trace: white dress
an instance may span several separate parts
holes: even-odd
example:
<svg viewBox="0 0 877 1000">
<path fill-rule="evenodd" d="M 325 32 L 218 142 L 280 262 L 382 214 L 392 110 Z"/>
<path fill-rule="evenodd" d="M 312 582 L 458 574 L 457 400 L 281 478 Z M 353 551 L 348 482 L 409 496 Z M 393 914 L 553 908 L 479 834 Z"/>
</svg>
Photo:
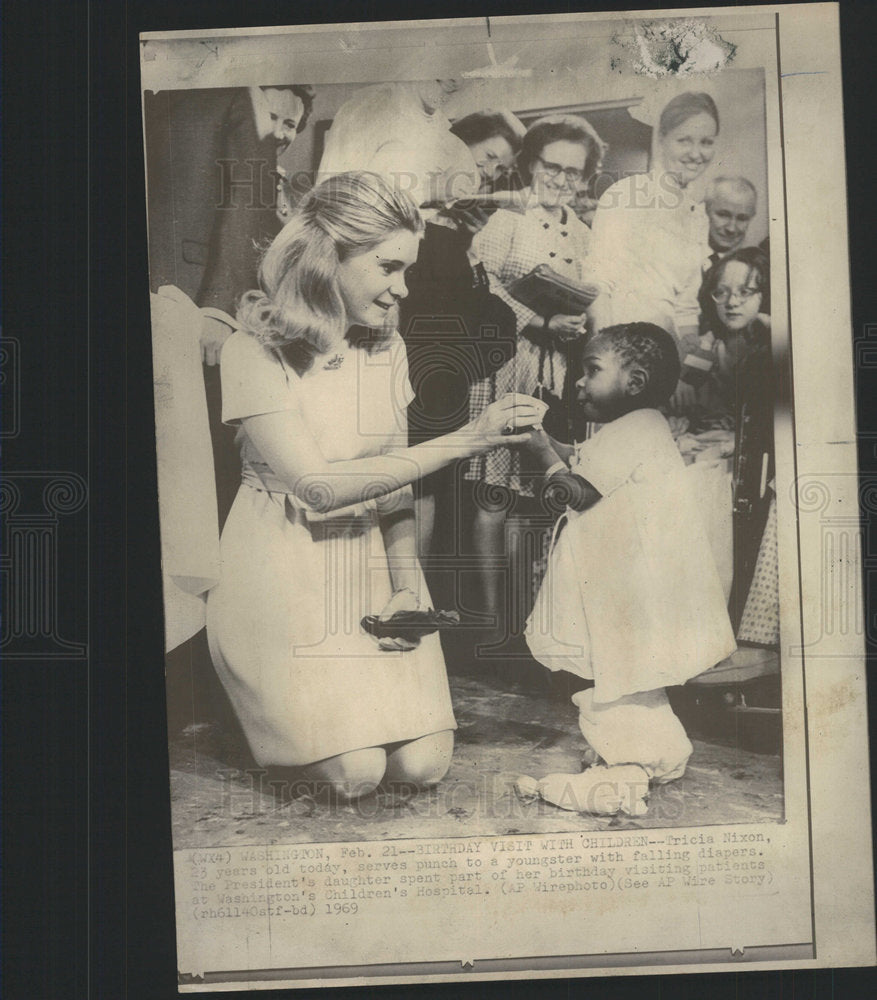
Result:
<svg viewBox="0 0 877 1000">
<path fill-rule="evenodd" d="M 352 750 L 408 740 L 455 727 L 443 657 L 437 634 L 424 638 L 417 650 L 404 653 L 383 653 L 359 625 L 363 615 L 379 613 L 392 591 L 378 511 L 399 502 L 397 493 L 320 516 L 312 512 L 275 477 L 241 427 L 242 483 L 221 536 L 221 582 L 209 593 L 207 613 L 208 637 L 214 664 L 239 717 L 256 761 L 261 765 L 301 765 Z M 412 396 L 403 341 L 395 334 L 387 350 L 374 353 L 345 344 L 330 362 L 320 358 L 302 377 L 248 333 L 239 330 L 224 344 L 221 361 L 224 422 L 236 423 L 246 416 L 298 409 L 328 462 L 378 455 L 406 441 L 405 410 Z M 332 491 L 331 478 L 315 489 Z M 424 584 L 420 596 L 429 598 Z"/>
<path fill-rule="evenodd" d="M 585 278 L 600 284 L 609 300 L 609 311 L 602 325 L 641 321 L 653 322 L 677 336 L 683 327 L 697 326 L 700 312 L 698 298 L 703 276 L 702 268 L 710 253 L 708 242 L 709 221 L 702 200 L 693 187 L 679 188 L 668 174 L 651 173 L 633 175 L 613 184 L 600 198 L 593 222 L 590 252 L 585 269 Z"/>
</svg>

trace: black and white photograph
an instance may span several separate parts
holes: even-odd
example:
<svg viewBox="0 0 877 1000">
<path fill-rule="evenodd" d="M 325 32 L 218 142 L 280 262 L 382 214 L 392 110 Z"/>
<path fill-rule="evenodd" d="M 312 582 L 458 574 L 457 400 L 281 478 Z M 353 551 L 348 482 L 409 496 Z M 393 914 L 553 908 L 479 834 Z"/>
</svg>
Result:
<svg viewBox="0 0 877 1000">
<path fill-rule="evenodd" d="M 801 146 L 786 138 L 784 87 L 828 85 L 790 70 L 812 39 L 799 39 L 773 9 L 713 10 L 687 17 L 582 15 L 144 34 L 140 45 L 170 779 L 181 990 L 587 971 L 674 966 L 816 960 L 805 654 L 856 657 L 844 579 L 829 573 L 815 599 L 803 582 L 805 560 L 835 559 L 857 574 L 846 522 L 832 518 L 856 465 L 806 479 L 796 335 L 792 194 L 800 200 Z M 812 5 L 811 29 L 831 23 L 829 5 Z M 800 544 L 805 530 L 823 547 L 815 555 Z M 861 950 L 874 949 L 863 917 Z"/>
</svg>

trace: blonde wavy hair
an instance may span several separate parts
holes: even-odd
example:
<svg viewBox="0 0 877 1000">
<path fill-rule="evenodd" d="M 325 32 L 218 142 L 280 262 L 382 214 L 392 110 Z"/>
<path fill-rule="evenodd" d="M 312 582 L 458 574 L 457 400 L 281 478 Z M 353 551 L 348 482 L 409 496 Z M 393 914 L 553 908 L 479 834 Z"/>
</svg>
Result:
<svg viewBox="0 0 877 1000">
<path fill-rule="evenodd" d="M 355 171 L 332 176 L 306 194 L 287 223 L 263 255 L 259 271 L 260 289 L 243 294 L 237 313 L 240 324 L 269 349 L 282 349 L 296 368 L 308 367 L 315 353 L 324 353 L 342 336 L 348 335 L 348 321 L 337 278 L 338 266 L 348 258 L 368 251 L 402 228 L 420 236 L 424 226 L 414 201 L 403 191 L 395 189 L 388 180 L 373 172 Z M 385 341 L 393 332 L 392 326 L 356 340 L 373 349 Z"/>
</svg>

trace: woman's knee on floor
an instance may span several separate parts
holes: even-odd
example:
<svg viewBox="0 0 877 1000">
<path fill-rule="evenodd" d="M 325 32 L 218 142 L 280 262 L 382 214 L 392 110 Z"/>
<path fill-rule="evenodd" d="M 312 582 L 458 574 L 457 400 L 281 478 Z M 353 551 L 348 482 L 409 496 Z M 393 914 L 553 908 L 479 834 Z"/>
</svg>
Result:
<svg viewBox="0 0 877 1000">
<path fill-rule="evenodd" d="M 373 792 L 382 780 L 387 766 L 387 755 L 382 747 L 373 747 L 348 752 L 314 763 L 307 768 L 308 777 L 318 782 L 324 782 L 329 785 L 334 793 L 344 799 L 353 800 Z"/>
<path fill-rule="evenodd" d="M 450 766 L 453 752 L 453 730 L 444 730 L 402 744 L 387 755 L 386 781 L 407 783 L 421 787 L 426 787 L 437 784 L 446 774 Z"/>
</svg>

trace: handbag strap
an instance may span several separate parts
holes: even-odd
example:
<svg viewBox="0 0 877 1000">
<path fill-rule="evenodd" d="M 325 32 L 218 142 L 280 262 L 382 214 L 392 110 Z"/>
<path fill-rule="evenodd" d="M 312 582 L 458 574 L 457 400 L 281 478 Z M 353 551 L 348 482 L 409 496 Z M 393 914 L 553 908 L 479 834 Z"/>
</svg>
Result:
<svg viewBox="0 0 877 1000">
<path fill-rule="evenodd" d="M 540 347 L 538 372 L 536 390 L 536 398 L 542 399 L 546 388 L 544 380 L 545 370 L 545 365 L 548 349 L 544 342 Z"/>
<path fill-rule="evenodd" d="M 541 392 L 547 391 L 556 392 L 555 380 L 554 357 L 554 350 L 550 345 L 543 343 L 540 346 L 538 374 L 538 379 L 536 389 L 539 394 L 537 398 L 542 398 Z M 548 372 L 550 381 L 550 385 L 546 385 L 545 380 L 545 376 L 546 360 L 548 364 Z"/>
</svg>

